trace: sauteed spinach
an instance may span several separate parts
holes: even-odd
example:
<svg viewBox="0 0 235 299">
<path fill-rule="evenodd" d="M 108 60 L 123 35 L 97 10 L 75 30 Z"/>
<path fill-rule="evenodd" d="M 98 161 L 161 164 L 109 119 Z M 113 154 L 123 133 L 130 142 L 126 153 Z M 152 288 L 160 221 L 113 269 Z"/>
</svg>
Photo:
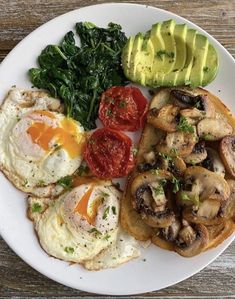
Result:
<svg viewBox="0 0 235 299">
<path fill-rule="evenodd" d="M 108 24 L 108 29 L 100 28 L 89 22 L 80 22 L 76 24 L 76 32 L 80 39 L 81 45 L 79 48 L 75 42 L 74 33 L 71 31 L 66 34 L 59 45 L 49 45 L 43 50 L 38 58 L 39 68 L 30 68 L 29 75 L 31 81 L 35 87 L 48 90 L 53 97 L 58 97 L 64 102 L 67 115 L 81 122 L 85 129 L 89 130 L 96 127 L 95 121 L 97 117 L 100 96 L 103 91 L 112 86 L 117 85 L 124 85 L 128 83 L 123 73 L 121 65 L 121 51 L 127 40 L 120 25 L 112 23 Z"/>
</svg>

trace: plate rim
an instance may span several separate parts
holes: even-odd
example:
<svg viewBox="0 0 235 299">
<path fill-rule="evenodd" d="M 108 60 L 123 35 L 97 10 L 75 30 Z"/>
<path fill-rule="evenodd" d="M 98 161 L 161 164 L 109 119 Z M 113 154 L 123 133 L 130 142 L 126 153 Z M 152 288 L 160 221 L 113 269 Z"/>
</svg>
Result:
<svg viewBox="0 0 235 299">
<path fill-rule="evenodd" d="M 71 288 L 92 293 L 107 295 L 137 295 L 137 294 L 155 291 L 167 288 L 167 287 L 172 286 L 194 275 L 199 272 L 210 264 L 220 255 L 225 251 L 235 238 L 235 232 L 227 239 L 223 243 L 223 249 L 207 262 L 197 270 L 193 271 L 189 274 L 184 275 L 180 278 L 175 280 L 174 283 L 170 282 L 163 287 L 159 288 L 153 288 L 143 291 L 138 290 L 136 291 L 125 291 L 113 292 L 103 289 L 103 291 L 97 290 L 93 288 L 79 287 L 79 281 L 76 287 L 72 282 L 71 284 L 63 281 L 63 279 L 58 278 L 55 274 L 47 273 L 47 271 L 43 269 L 43 270 L 38 266 L 33 265 L 33 262 L 22 254 L 18 252 L 14 244 L 10 241 L 8 241 L 7 234 L 4 233 L 0 225 L 0 232 L 1 236 L 6 243 L 14 253 L 18 256 L 27 264 L 35 270 L 50 279 L 65 286 L 71 287 Z M 200 27 L 191 21 L 181 16 L 167 10 L 150 5 L 137 3 L 119 2 L 110 2 L 108 3 L 102 3 L 91 5 L 81 7 L 67 12 L 57 16 L 36 28 L 21 40 L 6 56 L 3 60 L 0 65 L 0 69 L 7 63 L 9 56 L 14 55 L 14 53 L 21 45 L 24 41 L 30 39 L 31 35 L 35 34 L 37 31 L 60 18 L 71 13 L 77 12 L 81 12 L 82 10 L 86 10 L 92 7 L 113 6 L 138 6 L 143 8 L 150 9 L 162 12 L 163 14 L 167 13 L 171 18 L 180 18 L 181 21 L 189 24 L 207 36 L 218 47 L 228 56 L 232 59 L 234 65 L 235 67 L 235 60 L 233 57 L 223 45 L 210 34 Z"/>
</svg>

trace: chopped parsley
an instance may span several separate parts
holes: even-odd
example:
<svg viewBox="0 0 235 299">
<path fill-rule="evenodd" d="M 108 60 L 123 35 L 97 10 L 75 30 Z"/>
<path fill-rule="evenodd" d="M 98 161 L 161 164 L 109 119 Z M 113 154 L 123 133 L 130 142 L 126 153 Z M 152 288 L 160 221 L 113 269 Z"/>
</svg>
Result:
<svg viewBox="0 0 235 299">
<path fill-rule="evenodd" d="M 185 193 L 183 191 L 180 195 L 180 200 L 184 201 L 188 201 L 192 199 Z"/>
<path fill-rule="evenodd" d="M 65 252 L 70 254 L 74 253 L 74 248 L 70 247 L 65 247 L 64 250 Z"/>
<path fill-rule="evenodd" d="M 173 189 L 173 193 L 177 193 L 179 191 L 180 187 L 180 181 L 175 177 L 173 177 L 171 181 L 174 186 Z"/>
<path fill-rule="evenodd" d="M 39 180 L 38 182 L 38 186 L 44 186 L 45 185 L 45 181 L 43 180 Z"/>
<path fill-rule="evenodd" d="M 37 202 L 33 204 L 32 207 L 32 212 L 35 213 L 40 213 L 42 210 L 42 206 L 38 203 Z"/>
<path fill-rule="evenodd" d="M 161 50 L 156 53 L 156 57 L 160 59 L 161 60 L 163 60 L 163 56 L 165 55 L 165 57 L 172 58 L 174 58 L 174 52 L 166 52 L 165 50 Z"/>
<path fill-rule="evenodd" d="M 156 195 L 160 195 L 164 194 L 164 190 L 162 185 L 157 186 L 159 187 L 153 187 L 154 192 Z"/>
<path fill-rule="evenodd" d="M 136 156 L 138 152 L 138 149 L 137 148 L 133 148 L 132 151 L 133 155 Z"/>
<path fill-rule="evenodd" d="M 194 108 L 195 107 L 198 109 L 202 108 L 201 107 L 201 103 L 202 102 L 198 101 L 194 104 Z"/>
<path fill-rule="evenodd" d="M 25 179 L 23 184 L 21 185 L 24 187 L 26 187 L 28 183 L 28 181 L 29 180 Z"/>
<path fill-rule="evenodd" d="M 209 72 L 210 68 L 208 66 L 204 66 L 203 69 L 204 72 Z"/>
<path fill-rule="evenodd" d="M 180 200 L 185 201 L 191 201 L 197 206 L 198 206 L 200 202 L 199 200 L 199 196 L 195 196 L 192 198 L 187 194 L 184 192 L 183 191 L 180 195 Z"/>
<path fill-rule="evenodd" d="M 22 119 L 17 115 L 16 117 L 17 121 L 20 121 Z"/>
<path fill-rule="evenodd" d="M 57 184 L 63 187 L 63 188 L 67 190 L 71 188 L 73 183 L 72 177 L 70 176 L 66 176 L 57 181 Z"/>
<path fill-rule="evenodd" d="M 103 198 L 108 197 L 109 197 L 109 194 L 103 191 L 101 193 L 102 197 L 105 197 Z"/>
<path fill-rule="evenodd" d="M 177 156 L 177 149 L 176 148 L 172 148 L 170 151 L 171 154 Z"/>
<path fill-rule="evenodd" d="M 111 210 L 112 208 L 112 212 L 115 216 L 116 214 L 116 208 L 117 207 L 113 206 L 112 206 Z"/>
<path fill-rule="evenodd" d="M 78 169 L 77 172 L 76 172 L 78 176 L 83 176 L 83 175 L 88 173 L 89 172 L 89 168 L 85 162 L 84 160 Z"/>
<path fill-rule="evenodd" d="M 119 107 L 122 108 L 126 108 L 127 104 L 126 101 L 122 100 L 121 102 L 120 100 Z"/>
<path fill-rule="evenodd" d="M 108 234 L 107 234 L 104 236 L 104 240 L 108 241 L 111 236 Z"/>
<path fill-rule="evenodd" d="M 194 129 L 192 125 L 189 124 L 186 118 L 187 117 L 181 116 L 180 119 L 178 126 L 177 124 L 177 129 L 180 131 L 185 132 L 194 133 Z"/>
<path fill-rule="evenodd" d="M 159 156 L 160 156 L 164 159 L 168 161 L 172 160 L 172 157 L 166 154 L 159 152 Z"/>
<path fill-rule="evenodd" d="M 93 233 L 95 237 L 97 237 L 103 234 L 98 230 L 96 228 L 92 228 L 92 229 L 87 232 Z"/>
<path fill-rule="evenodd" d="M 157 175 L 159 175 L 159 169 L 152 169 L 150 170 L 152 174 Z"/>
<path fill-rule="evenodd" d="M 110 209 L 110 206 L 108 206 L 104 211 L 102 219 L 105 220 L 107 219 Z"/>
<path fill-rule="evenodd" d="M 212 136 L 209 132 L 208 134 L 204 134 L 202 137 L 202 139 L 203 139 L 207 141 L 213 140 L 213 134 Z"/>
<path fill-rule="evenodd" d="M 106 112 L 106 116 L 111 116 L 112 114 L 113 113 L 111 109 L 107 109 Z"/>
</svg>

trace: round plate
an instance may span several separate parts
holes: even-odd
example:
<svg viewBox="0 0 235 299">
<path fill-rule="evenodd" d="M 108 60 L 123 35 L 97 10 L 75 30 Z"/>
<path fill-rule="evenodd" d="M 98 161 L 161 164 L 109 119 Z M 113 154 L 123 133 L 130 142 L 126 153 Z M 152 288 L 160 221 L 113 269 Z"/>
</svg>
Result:
<svg viewBox="0 0 235 299">
<path fill-rule="evenodd" d="M 67 263 L 48 256 L 41 248 L 34 233 L 32 223 L 26 218 L 26 209 L 25 194 L 18 191 L 1 174 L 0 179 L 0 233 L 9 245 L 24 261 L 43 274 L 56 281 L 68 286 L 85 291 L 103 294 L 120 295 L 126 295 L 147 292 L 167 287 L 185 279 L 201 270 L 216 258 L 230 244 L 234 237 L 233 235 L 217 248 L 192 258 L 186 259 L 174 253 L 163 250 L 154 246 L 144 249 L 140 258 L 114 269 L 110 269 L 97 272 L 90 272 L 77 265 L 72 266 Z M 112 3 L 92 6 L 70 12 L 56 18 L 45 24 L 33 32 L 17 45 L 6 58 L 0 66 L 0 80 L 1 84 L 0 97 L 2 100 L 12 85 L 24 88 L 30 88 L 31 84 L 27 76 L 28 69 L 36 65 L 36 59 L 42 49 L 48 44 L 58 43 L 65 33 L 74 28 L 75 23 L 79 21 L 89 21 L 105 28 L 110 21 L 121 24 L 127 35 L 134 35 L 138 32 L 145 32 L 154 23 L 172 18 L 178 23 L 186 23 L 191 27 L 206 35 L 217 50 L 220 58 L 220 67 L 218 76 L 207 89 L 218 95 L 235 114 L 234 96 L 235 90 L 234 80 L 235 76 L 235 63 L 231 55 L 214 39 L 204 31 L 190 22 L 169 12 L 148 6 L 128 4 L 117 4 Z"/>
</svg>

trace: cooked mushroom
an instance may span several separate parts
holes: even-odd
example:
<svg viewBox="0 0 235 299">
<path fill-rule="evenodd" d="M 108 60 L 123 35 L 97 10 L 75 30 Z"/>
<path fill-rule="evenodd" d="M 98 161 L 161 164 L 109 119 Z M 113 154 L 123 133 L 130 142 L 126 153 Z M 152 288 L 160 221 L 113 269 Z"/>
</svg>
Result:
<svg viewBox="0 0 235 299">
<path fill-rule="evenodd" d="M 184 183 L 182 189 L 178 192 L 177 196 L 178 204 L 185 206 L 196 206 L 198 207 L 200 203 L 207 199 L 219 200 L 221 202 L 227 200 L 230 195 L 230 189 L 227 182 L 222 176 L 208 170 L 202 167 L 198 166 L 193 166 L 186 169 L 184 176 Z"/>
<path fill-rule="evenodd" d="M 143 156 L 146 162 L 147 163 L 151 165 L 154 165 L 156 162 L 156 155 L 154 151 L 149 151 L 151 152 L 144 153 Z"/>
<path fill-rule="evenodd" d="M 204 111 L 201 111 L 196 108 L 187 108 L 189 109 L 184 109 L 180 111 L 180 115 L 186 118 L 187 122 L 192 125 L 196 125 L 199 121 L 206 117 L 206 115 Z"/>
<path fill-rule="evenodd" d="M 168 207 L 168 199 L 165 193 L 164 186 L 168 180 L 171 180 L 172 176 L 169 172 L 162 170 L 158 170 L 154 171 L 150 171 L 137 175 L 133 181 L 131 186 L 132 202 L 133 206 L 141 216 L 144 221 L 149 225 L 153 227 L 166 227 L 170 225 L 174 219 L 174 213 Z"/>
<path fill-rule="evenodd" d="M 224 203 L 226 204 L 222 206 L 221 213 L 220 212 L 222 218 L 223 217 L 228 219 L 229 218 L 233 218 L 234 221 L 235 219 L 235 181 L 233 180 L 228 180 L 227 182 L 230 188 L 230 195 L 229 199 Z"/>
<path fill-rule="evenodd" d="M 195 95 L 194 95 L 186 91 L 173 89 L 170 94 L 171 99 L 172 99 L 174 104 L 182 108 L 187 108 L 194 107 L 201 111 L 205 112 L 204 117 L 214 117 L 215 115 L 215 108 L 212 102 L 208 99 L 207 95 L 201 95 L 203 94 Z"/>
<path fill-rule="evenodd" d="M 185 157 L 184 160 L 187 164 L 196 164 L 200 163 L 204 160 L 205 160 L 207 156 L 207 152 L 205 148 L 205 142 L 198 142 L 194 147 L 192 153 Z"/>
<path fill-rule="evenodd" d="M 207 147 L 206 149 L 207 153 L 207 157 L 206 158 L 202 163 L 201 165 L 205 168 L 211 171 L 221 175 L 223 178 L 225 175 L 225 168 L 221 160 L 219 155 L 214 149 Z"/>
<path fill-rule="evenodd" d="M 179 220 L 177 219 L 175 219 L 170 226 L 166 227 L 167 228 L 162 228 L 160 232 L 163 238 L 168 241 L 172 242 L 175 241 L 181 228 L 181 224 Z"/>
<path fill-rule="evenodd" d="M 175 132 L 177 129 L 178 120 L 177 115 L 179 115 L 180 108 L 176 106 L 170 104 L 164 106 L 160 109 L 159 110 L 155 108 L 152 109 L 148 112 L 147 121 L 149 123 L 155 127 L 165 131 L 168 132 Z"/>
<path fill-rule="evenodd" d="M 211 118 L 206 118 L 202 120 L 197 124 L 197 128 L 198 136 L 203 139 L 206 140 L 214 141 L 219 140 L 228 135 L 230 135 L 234 132 L 232 126 L 225 121 L 221 119 Z"/>
<path fill-rule="evenodd" d="M 235 178 L 235 137 L 234 135 L 232 136 L 227 136 L 222 139 L 220 145 L 220 155 L 224 164 L 226 168 L 226 169 L 233 178 Z"/>
<path fill-rule="evenodd" d="M 202 252 L 206 247 L 209 241 L 209 235 L 207 229 L 204 225 L 200 224 L 197 224 L 193 225 L 189 225 L 182 228 L 178 235 L 178 238 L 176 242 L 175 249 L 176 252 L 185 257 L 191 257 L 196 255 Z"/>
<path fill-rule="evenodd" d="M 197 137 L 196 134 L 186 132 L 178 131 L 176 132 L 167 134 L 164 140 L 161 140 L 156 146 L 156 150 L 164 154 L 171 155 L 172 151 L 174 150 L 176 151 L 178 156 L 181 157 L 185 157 L 189 155 L 192 151 L 197 141 Z"/>
<path fill-rule="evenodd" d="M 187 221 L 195 223 L 200 223 L 206 225 L 215 225 L 225 220 L 221 217 L 220 211 L 223 204 L 221 201 L 209 198 L 209 199 L 204 200 L 199 206 L 197 211 L 194 209 L 188 208 L 184 209 L 183 214 L 183 216 Z"/>
</svg>

